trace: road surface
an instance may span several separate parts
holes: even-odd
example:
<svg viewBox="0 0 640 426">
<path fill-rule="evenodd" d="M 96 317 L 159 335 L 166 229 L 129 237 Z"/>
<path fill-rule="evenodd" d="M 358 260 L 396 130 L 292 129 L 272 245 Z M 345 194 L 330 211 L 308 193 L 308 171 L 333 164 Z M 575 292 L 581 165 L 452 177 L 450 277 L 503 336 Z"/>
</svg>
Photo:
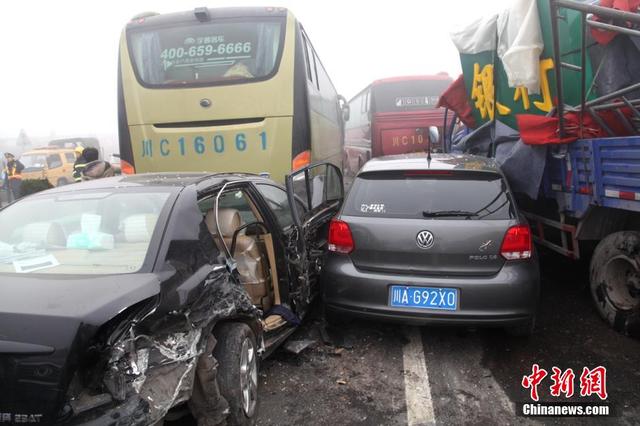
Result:
<svg viewBox="0 0 640 426">
<path fill-rule="evenodd" d="M 294 340 L 313 340 L 314 344 L 297 355 L 281 348 L 261 365 L 258 425 L 309 425 L 384 424 L 394 425 L 451 424 L 583 424 L 637 424 L 640 414 L 640 340 L 615 333 L 598 317 L 586 288 L 587 276 L 584 268 L 551 254 L 542 255 L 543 284 L 536 335 L 528 339 L 509 337 L 503 330 L 423 327 L 411 327 L 356 321 L 336 330 L 324 331 L 320 308 L 294 336 Z M 533 419 L 515 416 L 515 402 L 531 402 L 529 391 L 521 386 L 523 376 L 530 374 L 534 362 L 551 373 L 553 365 L 563 369 L 572 368 L 575 373 L 575 395 L 568 401 L 577 402 L 597 401 L 597 397 L 580 397 L 580 378 L 583 367 L 593 368 L 601 365 L 607 368 L 606 386 L 615 417 L 594 419 L 549 417 Z M 551 397 L 549 390 L 551 380 L 548 376 L 539 387 L 541 401 L 563 402 L 567 399 Z"/>
</svg>

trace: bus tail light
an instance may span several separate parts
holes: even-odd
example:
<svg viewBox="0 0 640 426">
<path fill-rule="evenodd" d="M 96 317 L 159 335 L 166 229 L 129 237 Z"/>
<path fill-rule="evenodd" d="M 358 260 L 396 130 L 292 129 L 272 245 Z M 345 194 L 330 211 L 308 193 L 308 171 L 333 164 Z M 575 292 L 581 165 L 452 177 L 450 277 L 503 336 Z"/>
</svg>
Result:
<svg viewBox="0 0 640 426">
<path fill-rule="evenodd" d="M 329 228 L 328 250 L 334 252 L 348 254 L 354 250 L 355 246 L 349 226 L 346 222 L 332 218 Z"/>
<path fill-rule="evenodd" d="M 136 173 L 133 165 L 126 161 L 121 159 L 120 163 L 121 173 L 125 175 L 132 175 Z"/>
<path fill-rule="evenodd" d="M 504 258 L 508 260 L 529 259 L 532 254 L 532 241 L 530 228 L 526 225 L 517 225 L 509 228 L 506 233 L 502 243 L 500 253 Z"/>
<path fill-rule="evenodd" d="M 302 152 L 295 157 L 292 162 L 292 171 L 294 171 L 300 169 L 309 165 L 311 161 L 311 150 L 307 150 Z"/>
</svg>

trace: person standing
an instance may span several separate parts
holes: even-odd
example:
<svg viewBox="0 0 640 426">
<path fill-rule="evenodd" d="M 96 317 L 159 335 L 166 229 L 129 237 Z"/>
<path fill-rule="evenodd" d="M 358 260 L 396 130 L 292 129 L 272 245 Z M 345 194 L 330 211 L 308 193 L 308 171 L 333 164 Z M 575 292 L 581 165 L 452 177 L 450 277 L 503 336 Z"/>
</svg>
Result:
<svg viewBox="0 0 640 426">
<path fill-rule="evenodd" d="M 7 187 L 9 195 L 9 201 L 13 202 L 21 197 L 22 173 L 24 166 L 19 160 L 17 160 L 13 154 L 7 152 L 4 154 L 6 161 L 6 165 L 4 171 L 6 177 Z"/>
<path fill-rule="evenodd" d="M 73 167 L 73 176 L 75 181 L 78 182 L 82 181 L 82 175 L 83 171 L 88 163 L 98 160 L 99 154 L 98 150 L 92 147 L 88 147 L 83 149 L 80 155 L 76 160 Z"/>
<path fill-rule="evenodd" d="M 73 166 L 73 171 L 72 175 L 76 183 L 81 181 L 81 175 L 82 171 L 86 165 L 86 161 L 83 155 L 84 147 L 78 146 L 75 150 L 77 156 Z"/>
</svg>

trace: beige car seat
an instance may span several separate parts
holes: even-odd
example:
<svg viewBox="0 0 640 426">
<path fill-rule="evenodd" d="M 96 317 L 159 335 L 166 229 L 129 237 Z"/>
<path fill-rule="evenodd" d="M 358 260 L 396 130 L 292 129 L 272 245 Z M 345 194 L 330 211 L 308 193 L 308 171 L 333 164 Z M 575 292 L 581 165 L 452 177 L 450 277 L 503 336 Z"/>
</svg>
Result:
<svg viewBox="0 0 640 426">
<path fill-rule="evenodd" d="M 237 263 L 237 268 L 242 282 L 250 296 L 253 304 L 261 306 L 263 309 L 267 309 L 271 306 L 264 306 L 264 302 L 268 299 L 266 266 L 267 260 L 260 249 L 255 239 L 240 232 L 237 237 L 235 251 L 232 255 Z M 218 217 L 221 236 L 230 251 L 235 231 L 243 225 L 239 211 L 235 209 L 223 208 L 218 210 Z M 216 225 L 215 210 L 213 209 L 207 212 L 205 219 L 206 224 L 210 232 L 218 243 L 222 243 Z"/>
<path fill-rule="evenodd" d="M 66 244 L 66 236 L 63 228 L 58 222 L 37 222 L 26 225 L 24 229 L 22 239 L 24 242 L 39 243 L 43 243 L 52 246 L 57 246 L 64 247 Z"/>
</svg>

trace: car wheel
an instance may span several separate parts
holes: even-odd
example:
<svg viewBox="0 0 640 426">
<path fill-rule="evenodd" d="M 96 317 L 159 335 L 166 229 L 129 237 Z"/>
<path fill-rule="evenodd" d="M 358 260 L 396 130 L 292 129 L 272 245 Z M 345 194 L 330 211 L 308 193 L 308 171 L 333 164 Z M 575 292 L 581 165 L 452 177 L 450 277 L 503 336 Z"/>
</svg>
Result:
<svg viewBox="0 0 640 426">
<path fill-rule="evenodd" d="M 219 364 L 218 373 L 218 383 L 221 393 L 229 403 L 229 414 L 227 420 L 227 425 L 251 425 L 255 423 L 258 391 L 258 367 L 256 337 L 253 332 L 245 323 L 226 323 L 221 325 L 214 330 L 214 335 L 217 341 L 213 354 Z"/>
<path fill-rule="evenodd" d="M 525 322 L 521 324 L 515 326 L 507 327 L 506 331 L 510 335 L 516 337 L 528 337 L 532 335 L 534 331 L 536 319 L 535 316 Z"/>
<path fill-rule="evenodd" d="M 640 232 L 628 231 L 622 231 L 607 236 L 597 246 L 592 257 L 590 267 L 590 286 L 592 297 L 601 316 L 606 321 L 616 330 L 625 333 L 629 333 L 640 325 Z"/>
<path fill-rule="evenodd" d="M 68 183 L 67 179 L 63 178 L 59 178 L 56 184 L 56 188 L 57 187 L 63 186 L 68 184 Z"/>
</svg>

